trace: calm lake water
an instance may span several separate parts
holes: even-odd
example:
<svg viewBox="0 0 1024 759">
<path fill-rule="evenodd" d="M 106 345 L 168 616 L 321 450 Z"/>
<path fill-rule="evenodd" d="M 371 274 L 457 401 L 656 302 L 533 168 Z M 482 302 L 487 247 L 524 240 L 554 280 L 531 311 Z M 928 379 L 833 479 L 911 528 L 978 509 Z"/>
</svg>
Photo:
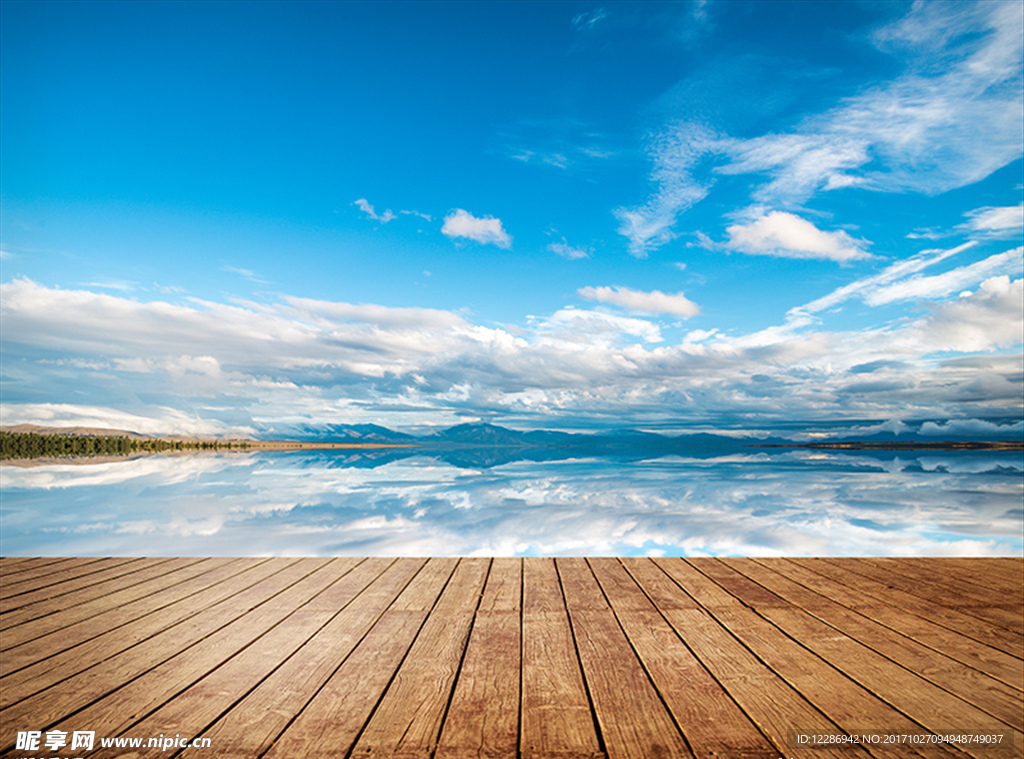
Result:
<svg viewBox="0 0 1024 759">
<path fill-rule="evenodd" d="M 543 462 L 472 463 L 419 455 L 402 457 L 345 452 L 219 453 L 145 457 L 104 463 L 33 466 L 6 464 L 0 469 L 0 552 L 4 555 L 290 555 L 722 555 L 1024 555 L 1024 461 L 1021 453 L 752 451 L 708 458 L 665 457 L 647 460 L 583 459 Z"/>
</svg>

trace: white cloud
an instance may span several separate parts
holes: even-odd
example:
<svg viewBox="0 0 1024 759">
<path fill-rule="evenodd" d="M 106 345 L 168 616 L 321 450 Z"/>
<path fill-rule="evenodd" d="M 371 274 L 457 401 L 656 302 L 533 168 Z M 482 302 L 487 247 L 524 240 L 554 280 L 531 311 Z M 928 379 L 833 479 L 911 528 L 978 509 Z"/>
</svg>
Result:
<svg viewBox="0 0 1024 759">
<path fill-rule="evenodd" d="M 353 204 L 359 207 L 360 210 L 372 219 L 383 224 L 385 224 L 398 217 L 389 209 L 382 214 L 378 215 L 375 211 L 374 206 L 369 203 L 364 197 L 356 200 Z"/>
<path fill-rule="evenodd" d="M 1018 422 L 1014 424 L 998 424 L 990 421 L 977 419 L 954 419 L 941 424 L 933 422 L 925 422 L 920 429 L 921 435 L 938 436 L 944 436 L 950 439 L 956 439 L 966 437 L 977 437 L 990 436 L 994 439 L 1006 439 L 1011 433 L 1019 437 L 1024 436 L 1024 422 Z"/>
<path fill-rule="evenodd" d="M 367 323 L 391 328 L 441 330 L 468 326 L 466 321 L 455 313 L 444 310 L 412 307 L 402 308 L 389 307 L 372 304 L 358 304 L 285 296 L 283 300 L 295 309 L 290 313 L 303 322 L 325 327 L 335 327 L 340 323 Z"/>
<path fill-rule="evenodd" d="M 581 344 L 590 347 L 611 348 L 620 343 L 623 336 L 639 338 L 648 343 L 662 342 L 663 338 L 657 325 L 642 319 L 621 317 L 601 312 L 580 309 L 566 308 L 558 311 L 537 324 L 537 332 L 550 346 L 552 338 L 559 343 Z"/>
<path fill-rule="evenodd" d="M 599 7 L 589 12 L 582 12 L 576 15 L 572 20 L 574 27 L 581 30 L 589 30 L 604 19 L 608 17 L 608 12 L 603 7 Z"/>
<path fill-rule="evenodd" d="M 267 284 L 266 280 L 250 269 L 225 265 L 221 267 L 222 270 L 242 277 L 259 284 Z"/>
<path fill-rule="evenodd" d="M 107 407 L 53 403 L 5 404 L 3 415 L 3 425 L 34 424 L 57 427 L 82 427 L 124 430 L 145 435 L 179 434 L 184 435 L 221 435 L 228 431 L 224 425 L 212 420 L 199 419 L 178 409 L 163 407 L 152 408 L 152 415 L 141 415 Z M 252 428 L 245 430 L 232 430 L 236 433 L 252 434 Z"/>
<path fill-rule="evenodd" d="M 1023 4 L 1013 1 L 976 3 L 915 3 L 901 20 L 875 34 L 877 44 L 900 52 L 907 68 L 892 80 L 869 84 L 824 112 L 809 115 L 790 131 L 743 138 L 712 134 L 706 127 L 692 121 L 672 124 L 649 144 L 657 192 L 640 208 L 620 208 L 614 211 L 633 254 L 642 257 L 675 238 L 674 228 L 679 215 L 706 196 L 715 175 L 762 175 L 767 180 L 752 189 L 753 200 L 783 207 L 798 206 L 819 192 L 855 187 L 874 191 L 936 194 L 976 182 L 1024 155 L 1020 137 L 1024 124 L 1024 48 L 1021 35 Z M 981 217 L 979 224 L 1008 223 L 1008 216 Z"/>
<path fill-rule="evenodd" d="M 724 139 L 716 143 L 717 150 L 729 156 L 732 162 L 716 169 L 721 174 L 769 173 L 774 175 L 773 179 L 754 193 L 754 199 L 761 201 L 797 201 L 805 199 L 820 189 L 830 190 L 863 184 L 864 180 L 845 172 L 868 162 L 868 142 L 860 137 L 838 139 L 831 135 L 801 134 L 765 135 L 748 140 Z"/>
<path fill-rule="evenodd" d="M 1017 206 L 1003 207 L 985 207 L 977 209 L 967 214 L 968 220 L 966 225 L 969 229 L 977 231 L 998 232 L 1008 231 L 1019 232 L 1024 231 L 1024 201 Z"/>
<path fill-rule="evenodd" d="M 47 288 L 24 279 L 0 286 L 0 325 L 3 329 L 4 421 L 89 423 L 151 432 L 292 429 L 319 422 L 370 421 L 396 426 L 452 424 L 461 416 L 517 419 L 549 425 L 565 419 L 615 423 L 644 419 L 703 419 L 752 413 L 762 419 L 869 418 L 984 417 L 1020 406 L 1019 357 L 954 355 L 1011 349 L 1021 342 L 1022 282 L 1003 275 L 986 277 L 975 290 L 953 301 L 921 304 L 926 313 L 859 331 L 835 332 L 822 328 L 826 304 L 871 297 L 952 255 L 957 251 L 928 252 L 792 313 L 783 324 L 747 334 L 724 333 L 705 323 L 672 344 L 652 319 L 567 307 L 515 330 L 480 326 L 451 311 L 340 303 L 299 298 L 229 305 L 187 299 L 183 303 L 143 302 L 109 294 Z M 677 294 L 594 287 L 579 294 L 623 308 L 684 316 L 696 307 Z M 982 277 L 986 266 L 960 267 Z M 935 286 L 922 295 L 939 297 Z M 879 367 L 867 374 L 856 367 Z"/>
<path fill-rule="evenodd" d="M 132 292 L 138 288 L 138 284 L 134 282 L 119 280 L 106 280 L 104 281 L 97 281 L 85 283 L 81 286 L 113 290 L 124 292 Z"/>
<path fill-rule="evenodd" d="M 748 224 L 739 224 L 728 227 L 729 240 L 725 247 L 750 254 L 769 255 L 791 258 L 832 260 L 843 263 L 873 257 L 863 249 L 867 241 L 854 239 L 844 231 L 828 232 L 820 230 L 810 222 L 790 213 L 773 211 Z"/>
<path fill-rule="evenodd" d="M 571 260 L 578 260 L 590 257 L 590 250 L 583 248 L 570 246 L 563 238 L 563 241 L 558 243 L 552 243 L 547 246 L 548 250 L 564 258 Z"/>
<path fill-rule="evenodd" d="M 851 182 L 873 189 L 888 191 L 914 191 L 934 194 L 975 182 L 1023 155 L 1020 134 L 1024 124 L 1022 104 L 1022 7 L 1018 2 L 989 2 L 985 3 L 916 3 L 905 17 L 875 37 L 879 40 L 896 41 L 910 54 L 908 71 L 893 81 L 870 88 L 819 117 L 807 121 L 795 135 L 783 135 L 779 139 L 805 139 L 813 142 L 777 164 L 773 182 L 761 191 L 767 196 L 786 196 L 798 201 L 818 189 L 830 189 Z M 814 154 L 826 144 L 836 145 L 825 160 Z M 878 166 L 857 175 L 846 172 L 867 165 L 873 158 Z M 816 182 L 806 164 L 818 169 Z"/>
<path fill-rule="evenodd" d="M 915 327 L 915 334 L 923 343 L 938 351 L 975 352 L 1007 348 L 1020 344 L 1024 335 L 1024 279 L 1010 280 L 1009 276 L 1002 275 L 985 280 L 977 292 L 963 296 L 957 300 L 939 305 Z M 1017 390 L 1018 402 L 1020 391 L 1018 386 Z"/>
<path fill-rule="evenodd" d="M 809 303 L 788 311 L 788 321 L 793 324 L 802 324 L 813 314 L 834 308 L 846 301 L 855 298 L 871 306 L 880 306 L 907 300 L 942 299 L 997 275 L 1012 275 L 1021 271 L 1024 248 L 1017 248 L 987 257 L 974 263 L 955 268 L 938 275 L 922 276 L 918 272 L 977 246 L 972 242 L 948 250 L 927 250 L 905 260 L 894 263 L 878 274 L 853 282 Z"/>
<path fill-rule="evenodd" d="M 501 248 L 508 249 L 512 247 L 512 239 L 503 228 L 501 220 L 490 216 L 479 218 L 462 209 L 456 209 L 445 217 L 442 233 L 451 238 L 467 238 L 482 244 L 493 244 Z"/>
<path fill-rule="evenodd" d="M 699 307 L 681 293 L 669 294 L 656 290 L 650 292 L 638 291 L 623 287 L 583 287 L 578 290 L 579 295 L 587 299 L 619 306 L 635 311 L 653 314 L 672 314 L 686 318 L 699 314 Z"/>
<path fill-rule="evenodd" d="M 832 308 L 854 297 L 866 299 L 874 293 L 880 292 L 922 270 L 976 246 L 977 242 L 970 242 L 947 250 L 929 250 L 923 251 L 907 259 L 896 262 L 878 274 L 853 282 L 807 304 L 790 311 L 790 315 L 815 313 Z"/>
<path fill-rule="evenodd" d="M 865 292 L 863 298 L 866 303 L 873 306 L 882 305 L 902 300 L 940 298 L 957 292 L 966 287 L 970 287 L 995 274 L 1020 272 L 1024 248 L 1018 248 L 1000 254 L 996 254 L 975 263 L 954 269 L 939 275 L 929 276 L 914 276 L 889 285 L 873 288 Z"/>
<path fill-rule="evenodd" d="M 652 251 L 671 241 L 676 236 L 672 229 L 681 213 L 687 210 L 706 196 L 710 185 L 710 181 L 699 181 L 693 177 L 693 171 L 701 160 L 714 149 L 718 141 L 711 132 L 697 125 L 686 124 L 674 126 L 653 140 L 649 150 L 655 166 L 651 178 L 659 187 L 658 192 L 641 208 L 618 208 L 613 213 L 620 223 L 618 232 L 629 239 L 629 253 L 643 259 Z"/>
</svg>

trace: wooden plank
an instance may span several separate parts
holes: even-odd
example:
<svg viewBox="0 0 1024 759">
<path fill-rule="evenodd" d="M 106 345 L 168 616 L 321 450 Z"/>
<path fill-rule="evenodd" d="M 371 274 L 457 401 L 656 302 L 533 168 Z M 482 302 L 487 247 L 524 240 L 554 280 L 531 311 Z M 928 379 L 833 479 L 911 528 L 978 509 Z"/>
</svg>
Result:
<svg viewBox="0 0 1024 759">
<path fill-rule="evenodd" d="M 428 615 L 427 611 L 388 609 L 366 637 L 267 752 L 265 759 L 293 759 L 297 757 L 347 757 L 394 675 L 401 665 Z M 246 759 L 251 754 L 229 752 L 220 755 L 232 759 Z"/>
<path fill-rule="evenodd" d="M 927 577 L 931 582 L 940 579 L 944 586 L 960 589 L 983 603 L 992 604 L 1006 603 L 1006 593 L 1014 593 L 1019 599 L 1024 590 L 1024 579 L 1019 574 L 1013 579 L 996 565 L 987 571 L 984 577 L 979 577 L 976 571 L 968 570 L 968 566 L 977 567 L 977 559 L 969 560 L 972 564 L 958 564 L 956 559 L 948 558 L 938 558 L 902 557 L 898 558 L 880 557 L 872 557 L 871 563 L 915 580 Z"/>
<path fill-rule="evenodd" d="M 549 558 L 526 558 L 523 565 L 522 676 L 520 749 L 523 759 L 539 759 L 543 757 L 563 757 L 567 759 L 596 759 L 604 756 L 579 662 L 554 560 Z"/>
<path fill-rule="evenodd" d="M 61 566 L 67 567 L 49 573 L 42 577 L 27 578 L 19 581 L 12 578 L 5 578 L 0 588 L 0 599 L 3 603 L 3 614 L 38 600 L 63 595 L 67 592 L 92 585 L 111 577 L 119 577 L 137 570 L 138 566 L 148 560 L 127 557 L 123 558 L 118 557 L 86 562 L 68 562 Z M 167 561 L 167 559 L 157 559 L 152 562 Z"/>
<path fill-rule="evenodd" d="M 15 650 L 12 654 L 26 655 L 31 663 L 0 679 L 0 709 L 56 684 L 183 622 L 215 604 L 233 600 L 238 594 L 267 577 L 283 569 L 296 560 L 246 560 L 241 566 L 242 571 L 235 571 L 235 564 L 222 566 L 218 572 L 209 573 L 202 578 L 210 584 L 194 593 L 181 598 L 153 614 L 140 618 L 112 631 L 99 632 L 76 646 L 51 655 L 42 644 L 55 642 L 48 639 L 33 642 Z M 96 630 L 103 630 L 103 625 L 98 625 Z"/>
<path fill-rule="evenodd" d="M 1011 603 L 1005 608 L 984 603 L 934 581 L 934 575 L 930 578 L 912 579 L 881 566 L 868 559 L 843 559 L 827 558 L 823 560 L 836 564 L 848 572 L 853 572 L 887 584 L 895 588 L 924 599 L 933 605 L 946 607 L 1004 629 L 1018 636 L 1023 635 L 1019 605 Z"/>
<path fill-rule="evenodd" d="M 585 559 L 581 558 L 563 558 L 555 560 L 566 608 L 569 612 L 589 610 L 608 611 L 610 607 L 602 589 L 598 583 Z"/>
<path fill-rule="evenodd" d="M 34 583 L 30 583 L 20 592 L 0 601 L 4 605 L 0 614 L 0 627 L 5 626 L 5 617 L 12 612 L 40 602 L 93 588 L 105 582 L 116 582 L 132 575 L 147 562 L 142 559 L 125 560 L 116 565 L 104 568 L 88 574 L 74 573 L 69 572 L 67 577 L 60 579 L 55 578 L 53 584 L 37 588 Z"/>
<path fill-rule="evenodd" d="M 1004 603 L 1013 603 L 1008 598 L 976 584 L 937 574 L 935 566 L 929 571 L 916 566 L 883 556 L 864 559 L 860 563 L 867 562 L 890 574 L 891 583 L 910 592 L 925 595 L 934 603 L 964 610 L 971 615 L 991 622 L 1024 636 L 1024 620 Z"/>
<path fill-rule="evenodd" d="M 478 607 L 479 611 L 518 612 L 522 610 L 523 559 L 519 558 L 500 557 L 492 559 L 482 598 Z"/>
<path fill-rule="evenodd" d="M 389 566 L 283 663 L 241 700 L 220 716 L 202 735 L 210 739 L 219 756 L 256 757 L 266 751 L 337 670 L 423 566 L 426 559 L 370 559 L 365 563 L 366 569 L 391 562 Z M 324 603 L 324 596 L 339 594 L 333 586 L 304 605 L 303 610 L 330 611 L 330 605 Z M 361 567 L 349 574 L 354 581 L 356 577 Z M 190 731 L 198 733 L 194 720 Z M 163 723 L 153 720 L 155 727 Z"/>
<path fill-rule="evenodd" d="M 454 569 L 454 560 L 434 558 L 420 571 L 364 638 L 277 739 L 266 755 L 266 759 L 291 759 L 295 757 L 347 757 L 401 664 Z M 238 754 L 237 759 L 250 755 Z M 230 759 L 237 755 L 226 753 Z"/>
<path fill-rule="evenodd" d="M 717 622 L 734 637 L 768 670 L 776 674 L 843 731 L 879 730 L 907 733 L 921 733 L 920 727 L 858 684 L 845 677 L 743 603 L 718 603 L 713 614 Z M 686 577 L 686 588 L 709 598 L 725 592 L 707 577 L 691 571 Z M 911 746 L 883 746 L 871 748 L 876 755 L 896 757 L 929 756 L 945 756 L 948 752 L 919 751 Z M 800 747 L 789 744 L 785 748 L 787 753 Z M 791 728 L 804 728 L 802 724 L 794 723 Z"/>
<path fill-rule="evenodd" d="M 617 559 L 590 559 L 590 564 L 622 628 L 663 700 L 696 756 L 726 756 L 738 759 L 760 757 L 778 759 L 779 753 L 687 647 Z M 649 563 L 634 563 L 640 576 L 656 568 Z"/>
<path fill-rule="evenodd" d="M 251 748 L 264 748 L 271 742 L 265 731 L 276 734 L 274 722 L 264 706 L 288 704 L 295 691 L 311 684 L 305 678 L 318 679 L 317 664 L 333 669 L 336 663 L 316 658 L 335 654 L 344 658 L 382 612 L 380 597 L 371 597 L 369 608 L 362 604 L 351 610 L 349 604 L 375 582 L 394 560 L 385 558 L 370 558 L 352 568 L 358 559 L 338 559 L 319 573 L 331 582 L 295 608 L 294 599 L 283 599 L 278 605 L 266 604 L 263 612 L 273 615 L 286 610 L 286 615 L 255 640 L 239 650 L 140 721 L 118 731 L 139 734 L 167 734 L 200 735 L 229 711 L 237 707 L 234 725 L 243 732 L 237 736 L 239 744 L 252 740 Z M 154 748 L 136 753 L 137 759 L 164 756 L 162 748 Z M 96 758 L 121 756 L 120 749 L 95 754 Z M 279 715 L 276 722 L 285 722 L 290 715 Z M 390 595 L 392 599 L 400 591 L 398 586 Z M 147 678 L 160 676 L 160 672 L 151 672 Z M 242 700 L 247 700 L 245 707 L 238 707 Z M 400 578 L 403 585 L 408 576 Z M 270 687 L 260 689 L 265 682 Z"/>
<path fill-rule="evenodd" d="M 353 759 L 369 759 L 383 755 L 403 755 L 424 756 L 432 753 L 437 745 L 444 716 L 461 662 L 473 617 L 479 601 L 489 562 L 485 559 L 461 559 L 448 584 L 420 632 L 411 650 L 360 737 L 352 754 Z"/>
<path fill-rule="evenodd" d="M 45 617 L 33 617 L 34 611 L 22 614 L 25 610 L 12 612 L 12 626 L 4 631 L 1 646 L 5 652 L 25 643 L 57 632 L 65 641 L 74 633 L 73 626 L 83 621 L 97 619 L 106 623 L 111 630 L 128 620 L 152 611 L 166 603 L 175 594 L 175 586 L 213 570 L 233 559 L 204 559 L 186 558 L 172 560 L 165 565 L 139 570 L 147 579 L 123 589 L 81 602 L 74 598 L 67 601 L 72 606 L 64 607 L 59 599 L 45 603 L 48 613 Z M 6 655 L 0 667 L 8 660 Z"/>
<path fill-rule="evenodd" d="M 35 663 L 72 649 L 105 633 L 115 631 L 132 622 L 160 612 L 192 594 L 209 588 L 211 584 L 237 573 L 236 565 L 245 560 L 217 559 L 204 564 L 186 567 L 190 575 L 174 585 L 130 602 L 120 609 L 97 610 L 94 614 L 86 614 L 81 610 L 89 604 L 78 605 L 72 609 L 74 614 L 66 627 L 56 626 L 52 619 L 64 619 L 64 614 L 56 613 L 33 625 L 47 622 L 45 632 L 5 651 L 0 662 L 0 672 L 5 676 Z M 5 638 L 13 632 L 4 633 Z"/>
<path fill-rule="evenodd" d="M 16 605 L 9 611 L 17 610 L 17 614 L 7 613 L 0 620 L 0 631 L 20 625 L 31 625 L 34 621 L 58 612 L 62 613 L 77 606 L 112 593 L 125 590 L 161 574 L 160 565 L 170 559 L 159 562 L 143 560 L 127 567 L 118 567 L 72 580 L 79 587 L 67 588 L 67 593 L 51 592 L 49 588 L 41 588 L 13 599 Z M 220 559 L 220 565 L 235 564 L 240 572 L 242 559 Z M 109 576 L 107 572 L 116 574 Z"/>
<path fill-rule="evenodd" d="M 293 609 L 310 598 L 334 579 L 330 573 L 319 572 L 329 560 L 292 561 L 286 568 L 235 597 L 233 603 L 215 606 L 190 619 L 188 624 L 177 626 L 64 681 L 57 686 L 22 700 L 0 712 L 4 724 L 33 724 L 48 727 L 72 712 L 87 716 L 99 734 L 115 734 L 150 709 L 154 708 L 223 662 L 226 655 L 243 648 L 288 615 L 288 608 L 265 609 L 268 600 L 288 601 Z M 143 679 L 143 675 L 159 669 L 158 675 Z M 14 737 L 2 735 L 0 741 Z"/>
<path fill-rule="evenodd" d="M 589 567 L 583 559 L 558 559 L 556 563 L 563 586 L 568 611 L 584 674 L 608 759 L 652 757 L 693 757 L 692 752 L 643 669 Z"/>
<path fill-rule="evenodd" d="M 772 605 L 757 608 L 760 614 L 844 673 L 927 729 L 938 731 L 954 729 L 989 730 L 1007 730 L 1007 724 L 886 658 L 874 650 L 843 634 L 799 608 Z M 727 583 L 729 592 L 743 601 L 750 580 L 716 560 L 701 567 L 702 571 L 713 576 L 718 584 Z M 977 749 L 967 747 L 964 751 L 973 756 L 980 756 Z M 1024 736 L 1015 730 L 1014 741 L 1024 740 Z"/>
<path fill-rule="evenodd" d="M 626 756 L 728 756 L 764 759 L 803 755 L 789 741 L 788 730 L 845 730 L 989 729 L 1012 724 L 1017 755 L 1024 744 L 1024 688 L 1011 682 L 1021 672 L 1021 635 L 966 613 L 981 601 L 950 593 L 929 599 L 917 581 L 882 568 L 872 560 L 466 559 L 421 560 L 239 559 L 126 599 L 134 611 L 123 617 L 117 607 L 70 625 L 71 647 L 57 630 L 9 649 L 26 665 L 0 681 L 0 722 L 29 729 L 95 729 L 99 737 L 171 734 L 210 736 L 216 756 L 285 759 L 302 756 L 390 759 L 593 759 Z M 54 603 L 40 621 L 47 624 L 108 597 L 115 565 L 26 559 L 12 565 L 0 558 L 0 569 L 19 565 L 38 579 L 32 603 Z M 956 589 L 988 581 L 988 560 L 914 560 L 901 571 L 922 572 L 932 565 L 935 583 Z M 999 560 L 990 587 L 1003 589 L 1003 611 L 1024 616 L 1012 573 L 1021 560 Z M 947 756 L 949 749 L 902 747 L 875 757 Z M 860 758 L 869 754 L 847 748 L 814 751 L 815 757 Z M 969 749 L 956 755 L 988 759 L 1009 754 Z M 13 748 L 14 734 L 1 734 L 0 755 Z M 138 572 L 152 571 L 152 560 L 137 559 Z M 154 748 L 145 756 L 177 756 Z M 124 747 L 106 755 L 125 757 Z"/>
<path fill-rule="evenodd" d="M 845 607 L 938 651 L 1020 690 L 1024 689 L 1024 660 L 924 618 L 889 605 L 849 586 L 824 577 L 796 563 L 783 559 L 757 559 L 759 564 L 816 593 L 831 602 L 841 603 Z M 735 560 L 726 560 L 727 564 L 743 572 L 743 567 Z M 812 610 L 812 605 L 802 604 L 805 609 Z M 747 576 L 758 579 L 747 572 Z M 809 603 L 816 603 L 812 597 Z"/>
<path fill-rule="evenodd" d="M 927 558 L 905 557 L 901 561 L 926 569 L 933 569 L 936 564 L 940 565 L 942 574 L 967 580 L 996 590 L 1001 593 L 1009 593 L 1014 595 L 1017 601 L 1024 602 L 1024 557 L 995 557 L 975 558 L 969 557 Z"/>
<path fill-rule="evenodd" d="M 983 559 L 985 566 L 984 571 L 987 575 L 989 564 L 992 567 L 993 571 L 998 570 L 1006 573 L 1012 582 L 1019 587 L 1021 574 L 1024 569 L 1024 557 L 986 557 Z"/>
<path fill-rule="evenodd" d="M 4 601 L 5 612 L 0 617 L 0 629 L 7 630 L 57 612 L 67 615 L 76 607 L 91 601 L 95 602 L 112 593 L 119 591 L 126 592 L 135 585 L 158 578 L 169 572 L 211 561 L 207 559 L 186 557 L 177 559 L 141 560 L 132 572 L 119 582 L 115 581 L 106 585 L 89 583 L 67 595 L 55 598 L 40 598 L 30 604 L 21 604 L 13 603 L 8 608 L 8 601 Z M 32 591 L 47 590 L 48 585 L 37 586 L 33 584 Z"/>
<path fill-rule="evenodd" d="M 716 617 L 741 613 L 746 607 L 738 600 L 710 581 L 693 566 L 680 559 L 654 559 L 656 566 L 675 583 L 677 587 L 663 581 L 654 582 L 644 577 L 641 585 L 699 659 L 736 702 L 780 750 L 780 755 L 788 755 L 791 749 L 789 730 L 796 729 L 823 734 L 837 734 L 841 732 L 837 724 L 740 642 Z M 839 748 L 828 746 L 815 749 L 814 756 L 835 759 L 864 758 L 870 754 L 859 746 Z M 699 604 L 689 608 L 674 601 L 680 587 Z M 626 566 L 634 572 L 633 559 Z"/>
<path fill-rule="evenodd" d="M 95 692 L 103 690 L 103 695 L 92 699 L 67 722 L 58 724 L 59 729 L 69 728 L 85 719 L 102 735 L 116 736 L 176 697 L 192 684 L 259 640 L 311 597 L 337 579 L 337 575 L 360 560 L 309 559 L 290 563 L 282 570 L 236 596 L 236 602 L 218 605 L 199 615 L 174 639 L 165 634 L 143 644 L 145 651 L 134 657 L 113 657 L 96 668 L 99 672 L 85 683 Z M 278 661 L 276 656 L 267 656 L 268 661 Z M 158 728 L 154 734 L 167 731 Z M 271 604 L 272 599 L 283 603 Z"/>
<path fill-rule="evenodd" d="M 29 565 L 33 562 L 45 561 L 46 559 L 42 557 L 0 557 L 0 577 L 2 577 L 3 573 L 15 567 Z"/>
<path fill-rule="evenodd" d="M 456 558 L 441 558 L 433 557 L 417 575 L 412 583 L 399 597 L 394 603 L 391 608 L 398 611 L 420 611 L 429 612 L 436 606 L 440 596 L 458 566 L 459 562 Z"/>
<path fill-rule="evenodd" d="M 733 572 L 741 572 L 743 576 L 777 593 L 796 607 L 804 609 L 821 621 L 929 681 L 962 698 L 1018 730 L 1024 730 L 1024 695 L 1019 689 L 991 677 L 891 629 L 797 583 L 750 559 L 726 559 L 722 562 Z"/>
<path fill-rule="evenodd" d="M 12 586 L 23 583 L 29 586 L 34 582 L 36 587 L 47 584 L 45 579 L 47 575 L 76 568 L 83 573 L 94 571 L 87 568 L 89 564 L 104 566 L 116 561 L 116 557 L 66 557 L 56 558 L 36 557 L 17 559 L 2 557 L 0 562 L 0 599 L 7 597 Z M 13 565 L 14 560 L 21 562 Z"/>
<path fill-rule="evenodd" d="M 472 757 L 514 757 L 518 749 L 521 659 L 521 609 L 522 559 L 496 559 L 492 562 L 478 610 L 475 616 L 466 652 L 442 731 L 436 755 L 436 759 L 462 759 Z"/>
<path fill-rule="evenodd" d="M 786 560 L 827 579 L 859 591 L 872 598 L 938 624 L 1017 658 L 1024 658 L 1024 637 L 996 625 L 948 608 L 937 614 L 936 606 L 923 598 L 894 587 L 884 581 L 846 570 L 822 558 L 795 558 Z"/>
</svg>

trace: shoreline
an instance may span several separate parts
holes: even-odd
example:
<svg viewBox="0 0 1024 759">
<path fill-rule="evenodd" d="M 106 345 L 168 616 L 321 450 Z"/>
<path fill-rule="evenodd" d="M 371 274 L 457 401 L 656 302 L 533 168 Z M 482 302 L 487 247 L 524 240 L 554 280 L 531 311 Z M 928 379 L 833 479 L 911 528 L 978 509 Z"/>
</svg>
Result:
<svg viewBox="0 0 1024 759">
<path fill-rule="evenodd" d="M 911 450 L 937 450 L 941 451 L 954 450 L 989 451 L 1024 451 L 1024 442 L 1014 441 L 917 441 L 897 442 L 847 441 L 845 442 L 827 442 L 780 444 L 764 444 L 747 446 L 754 448 L 761 448 L 847 450 L 888 450 L 892 451 Z"/>
</svg>

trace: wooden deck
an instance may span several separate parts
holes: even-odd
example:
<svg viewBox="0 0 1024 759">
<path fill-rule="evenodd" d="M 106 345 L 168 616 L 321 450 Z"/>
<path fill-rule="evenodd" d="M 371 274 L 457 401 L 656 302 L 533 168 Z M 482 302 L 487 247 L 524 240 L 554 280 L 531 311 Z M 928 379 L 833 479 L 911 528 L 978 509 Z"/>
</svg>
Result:
<svg viewBox="0 0 1024 759">
<path fill-rule="evenodd" d="M 717 757 L 1020 757 L 1024 748 L 1024 559 L 511 559 L 5 558 L 0 564 L 0 756 L 110 757 L 342 757 L 583 759 Z M 95 732 L 95 750 L 16 750 L 17 732 L 31 731 Z M 209 748 L 101 748 L 100 739 L 115 738 L 209 738 Z M 793 732 L 892 736 L 876 743 L 808 748 Z M 913 742 L 927 731 L 1001 735 L 1002 744 L 963 743 L 956 746 Z"/>
</svg>

